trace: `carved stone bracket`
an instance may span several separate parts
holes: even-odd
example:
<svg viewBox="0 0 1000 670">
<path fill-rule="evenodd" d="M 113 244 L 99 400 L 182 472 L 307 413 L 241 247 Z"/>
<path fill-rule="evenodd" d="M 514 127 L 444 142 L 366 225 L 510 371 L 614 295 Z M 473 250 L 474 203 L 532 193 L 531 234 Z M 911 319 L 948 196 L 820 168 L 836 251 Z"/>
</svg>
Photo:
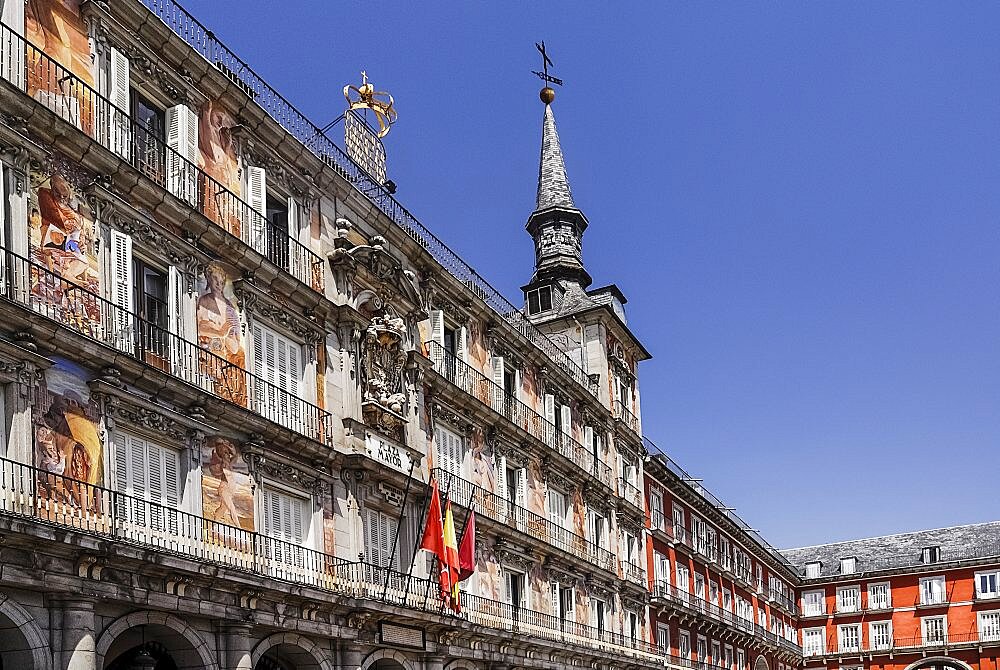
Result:
<svg viewBox="0 0 1000 670">
<path fill-rule="evenodd" d="M 241 309 L 257 318 L 261 318 L 286 330 L 301 338 L 310 346 L 314 346 L 323 341 L 325 335 L 324 324 L 316 321 L 312 316 L 301 313 L 297 313 L 281 300 L 268 294 L 255 284 L 251 276 L 245 276 L 233 283 L 234 292 Z"/>
<path fill-rule="evenodd" d="M 272 459 L 258 449 L 251 443 L 245 443 L 244 459 L 248 464 L 250 473 L 258 478 L 263 476 L 290 484 L 302 490 L 308 491 L 316 495 L 321 495 L 330 492 L 330 482 L 321 475 L 325 473 L 307 471 L 306 466 L 296 465 L 283 461 Z"/>
<path fill-rule="evenodd" d="M 434 422 L 441 421 L 445 423 L 466 437 L 470 436 L 474 427 L 472 423 L 468 421 L 466 417 L 443 404 L 436 402 L 432 406 L 433 412 L 432 416 Z"/>
</svg>

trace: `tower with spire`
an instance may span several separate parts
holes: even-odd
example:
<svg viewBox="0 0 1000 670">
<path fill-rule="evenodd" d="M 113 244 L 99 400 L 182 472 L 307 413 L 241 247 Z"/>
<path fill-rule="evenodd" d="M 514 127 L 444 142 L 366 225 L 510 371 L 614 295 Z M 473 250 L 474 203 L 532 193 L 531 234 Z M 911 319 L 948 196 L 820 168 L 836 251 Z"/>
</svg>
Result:
<svg viewBox="0 0 1000 670">
<path fill-rule="evenodd" d="M 638 415 L 637 362 L 651 357 L 627 326 L 625 311 L 626 298 L 617 286 L 611 284 L 591 290 L 592 279 L 583 262 L 583 236 L 590 222 L 574 201 L 552 106 L 556 92 L 547 84 L 539 93 L 544 106 L 541 147 L 535 208 L 528 218 L 526 229 L 534 241 L 535 259 L 534 272 L 529 283 L 522 287 L 527 317 L 554 341 L 589 375 L 599 377 L 600 397 L 619 413 Z"/>
</svg>

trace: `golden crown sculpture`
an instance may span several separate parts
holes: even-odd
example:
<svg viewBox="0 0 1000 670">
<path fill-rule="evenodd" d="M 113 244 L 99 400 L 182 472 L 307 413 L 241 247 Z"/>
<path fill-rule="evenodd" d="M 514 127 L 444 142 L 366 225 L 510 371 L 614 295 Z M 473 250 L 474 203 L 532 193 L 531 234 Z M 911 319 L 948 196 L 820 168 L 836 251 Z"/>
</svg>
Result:
<svg viewBox="0 0 1000 670">
<path fill-rule="evenodd" d="M 368 82 L 366 71 L 361 71 L 363 82 L 361 86 L 348 85 L 344 87 L 343 91 L 349 110 L 364 109 L 372 110 L 378 123 L 378 137 L 381 138 L 387 135 L 392 125 L 398 119 L 398 114 L 393 107 L 394 103 L 392 96 L 386 91 L 376 91 L 374 85 Z M 357 96 L 352 99 L 352 92 Z"/>
</svg>

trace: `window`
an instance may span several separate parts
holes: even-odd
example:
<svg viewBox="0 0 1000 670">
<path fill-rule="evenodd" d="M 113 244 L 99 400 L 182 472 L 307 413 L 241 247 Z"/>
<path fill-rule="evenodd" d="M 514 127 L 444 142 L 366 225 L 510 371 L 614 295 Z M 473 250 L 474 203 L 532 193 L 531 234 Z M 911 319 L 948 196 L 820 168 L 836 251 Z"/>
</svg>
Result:
<svg viewBox="0 0 1000 670">
<path fill-rule="evenodd" d="M 676 566 L 676 574 L 677 588 L 686 593 L 690 591 L 690 572 L 688 567 L 679 563 Z"/>
<path fill-rule="evenodd" d="M 723 665 L 727 670 L 731 670 L 733 665 L 733 648 L 727 644 L 724 648 Z"/>
<path fill-rule="evenodd" d="M 875 583 L 868 585 L 868 609 L 873 610 L 882 610 L 891 608 L 891 591 L 889 582 Z"/>
<path fill-rule="evenodd" d="M 268 553 L 276 562 L 301 566 L 304 562 L 304 554 L 302 548 L 306 541 L 307 509 L 307 500 L 266 486 L 263 490 L 263 507 L 264 535 L 279 542 L 270 543 L 272 551 Z M 389 535 L 388 521 L 396 522 L 394 518 L 387 517 L 373 523 L 372 517 L 373 510 L 368 510 L 366 528 L 366 558 L 377 565 L 389 565 L 392 539 Z M 391 567 L 399 568 L 394 560 Z M 396 533 L 394 524 L 391 533 Z"/>
<path fill-rule="evenodd" d="M 544 286 L 527 292 L 528 314 L 532 315 L 551 310 L 552 308 L 552 290 L 550 286 Z"/>
<path fill-rule="evenodd" d="M 837 590 L 837 612 L 855 612 L 860 610 L 860 590 L 858 586 L 850 586 L 846 587 L 839 587 Z"/>
<path fill-rule="evenodd" d="M 595 462 L 601 461 L 603 457 L 603 448 L 602 435 L 599 429 L 589 426 L 584 426 L 584 446 L 588 454 L 592 456 Z"/>
<path fill-rule="evenodd" d="M 845 557 L 840 559 L 840 570 L 841 574 L 852 574 L 856 572 L 856 564 L 857 562 L 855 557 Z"/>
<path fill-rule="evenodd" d="M 256 411 L 275 422 L 290 428 L 296 429 L 300 427 L 302 408 L 297 399 L 301 398 L 302 363 L 301 346 L 289 339 L 256 322 L 252 326 L 254 352 L 254 374 L 268 384 L 256 383 Z"/>
<path fill-rule="evenodd" d="M 758 593 L 763 593 L 764 589 L 764 584 L 762 567 L 759 563 L 756 567 L 755 578 L 756 584 L 756 588 Z"/>
<path fill-rule="evenodd" d="M 821 572 L 821 562 L 810 562 L 806 564 L 806 578 L 815 578 L 820 576 Z"/>
<path fill-rule="evenodd" d="M 860 651 L 861 644 L 860 639 L 860 626 L 856 624 L 838 626 L 838 647 L 839 651 L 843 652 Z"/>
<path fill-rule="evenodd" d="M 693 592 L 698 598 L 705 599 L 705 576 L 697 572 L 694 575 L 694 588 Z"/>
<path fill-rule="evenodd" d="M 1000 641 L 1000 611 L 992 611 L 988 612 L 978 612 L 978 624 L 979 638 L 980 642 L 995 642 Z"/>
<path fill-rule="evenodd" d="M 606 630 L 606 618 L 607 606 L 605 602 L 599 599 L 591 597 L 590 602 L 590 625 L 597 629 L 598 635 L 602 635 Z"/>
<path fill-rule="evenodd" d="M 663 499 L 662 494 L 658 491 L 650 491 L 649 501 L 650 509 L 651 527 L 655 530 L 661 530 L 664 528 Z"/>
<path fill-rule="evenodd" d="M 632 386 L 630 382 L 621 375 L 615 375 L 615 385 L 617 390 L 616 399 L 620 407 L 627 411 L 631 411 Z"/>
<path fill-rule="evenodd" d="M 550 585 L 553 613 L 560 621 L 575 621 L 575 592 L 573 587 L 564 585 L 554 580 Z"/>
<path fill-rule="evenodd" d="M 703 663 L 707 660 L 708 653 L 707 648 L 707 642 L 706 638 L 702 636 L 698 636 L 696 642 L 697 649 L 696 650 L 697 656 L 697 660 Z"/>
<path fill-rule="evenodd" d="M 876 622 L 871 622 L 869 631 L 870 645 L 873 650 L 883 650 L 890 649 L 893 645 L 892 625 L 891 621 L 880 621 Z"/>
<path fill-rule="evenodd" d="M 136 134 L 135 141 L 136 160 L 141 171 L 161 184 L 164 175 L 165 147 L 165 113 L 136 90 L 132 90 L 132 114 L 139 129 Z"/>
<path fill-rule="evenodd" d="M 174 196 L 187 202 L 193 206 L 198 206 L 198 181 L 195 169 L 199 159 L 199 139 L 198 135 L 199 121 L 198 114 L 185 105 L 181 104 L 167 109 L 165 113 L 165 135 L 167 147 L 172 150 L 165 153 L 165 172 L 167 188 Z"/>
<path fill-rule="evenodd" d="M 439 424 L 435 428 L 436 466 L 444 471 L 457 477 L 463 477 L 463 466 L 465 458 L 465 449 L 463 437 Z"/>
<path fill-rule="evenodd" d="M 940 552 L 940 546 L 933 546 L 922 548 L 921 559 L 923 563 L 935 563 L 939 561 L 941 557 Z"/>
<path fill-rule="evenodd" d="M 935 617 L 926 617 L 921 620 L 923 639 L 924 644 L 942 644 L 947 642 L 947 620 L 945 616 L 937 616 Z"/>
<path fill-rule="evenodd" d="M 631 533 L 627 531 L 623 531 L 622 536 L 622 546 L 624 549 L 623 556 L 623 560 L 627 563 L 634 566 L 638 566 L 638 545 L 637 538 Z"/>
<path fill-rule="evenodd" d="M 669 562 L 669 558 L 663 553 L 654 551 L 654 579 L 657 584 L 669 582 L 670 573 Z"/>
<path fill-rule="evenodd" d="M 732 591 L 727 588 L 723 588 L 722 593 L 722 606 L 724 610 L 728 611 L 732 611 Z"/>
<path fill-rule="evenodd" d="M 803 644 L 803 655 L 807 656 L 822 655 L 825 650 L 825 628 L 810 628 L 803 630 L 802 634 Z"/>
<path fill-rule="evenodd" d="M 673 524 L 673 531 L 675 539 L 682 542 L 686 541 L 686 533 L 684 525 L 684 509 L 675 504 L 672 508 Z"/>
<path fill-rule="evenodd" d="M 662 624 L 658 624 L 657 629 L 657 645 L 661 653 L 665 655 L 670 655 L 670 640 L 669 627 Z"/>
<path fill-rule="evenodd" d="M 945 585 L 945 576 L 935 576 L 920 579 L 920 605 L 927 605 L 940 604 L 946 602 Z"/>
<path fill-rule="evenodd" d="M 527 482 L 527 473 L 525 468 L 508 467 L 505 467 L 505 491 L 511 513 L 513 513 L 515 507 L 525 507 L 525 501 Z"/>
<path fill-rule="evenodd" d="M 606 548 L 607 542 L 607 525 L 605 517 L 590 508 L 587 512 L 588 520 L 587 528 L 590 541 L 599 548 Z"/>
<path fill-rule="evenodd" d="M 679 631 L 678 652 L 680 657 L 686 659 L 690 659 L 691 655 L 690 633 L 687 631 Z"/>
<path fill-rule="evenodd" d="M 737 670 L 743 670 L 746 666 L 746 660 L 745 651 L 739 648 L 736 652 L 736 664 Z"/>
<path fill-rule="evenodd" d="M 729 570 L 731 566 L 730 543 L 729 539 L 724 536 L 720 536 L 720 561 L 724 570 Z"/>
<path fill-rule="evenodd" d="M 721 659 L 721 646 L 719 641 L 712 641 L 711 646 L 711 655 L 712 663 L 716 665 L 716 666 L 720 665 Z"/>
<path fill-rule="evenodd" d="M 976 573 L 975 579 L 976 589 L 976 597 L 980 599 L 990 599 L 1000 597 L 1000 571 L 994 570 L 992 571 Z"/>
<path fill-rule="evenodd" d="M 524 573 L 508 570 L 504 568 L 503 596 L 504 602 L 516 608 L 526 607 L 525 597 L 526 595 L 525 584 L 525 577 Z"/>
<path fill-rule="evenodd" d="M 717 582 L 710 580 L 709 583 L 709 601 L 718 606 L 719 590 L 719 586 Z"/>
<path fill-rule="evenodd" d="M 637 613 L 633 611 L 626 611 L 626 630 L 625 632 L 626 636 L 633 640 L 637 640 L 639 635 L 639 622 Z"/>
<path fill-rule="evenodd" d="M 767 623 L 766 614 L 764 606 L 758 604 L 757 613 L 757 623 L 761 626 L 767 628 Z"/>
<path fill-rule="evenodd" d="M 567 526 L 567 495 L 563 492 L 549 486 L 546 493 L 549 520 L 558 527 L 563 528 Z"/>
<path fill-rule="evenodd" d="M 397 517 L 378 510 L 367 509 L 366 513 L 365 534 L 365 547 L 366 559 L 370 564 L 381 567 L 390 567 L 398 570 L 399 562 L 397 556 L 393 551 L 398 527 Z M 303 506 L 300 501 L 299 506 Z"/>
<path fill-rule="evenodd" d="M 291 266 L 289 250 L 291 233 L 290 224 L 292 220 L 290 213 L 294 211 L 295 203 L 287 198 L 281 198 L 267 193 L 265 199 L 264 215 L 267 221 L 265 239 L 261 241 L 267 246 L 262 249 L 255 241 L 254 246 L 260 251 L 272 262 L 278 266 L 288 270 Z"/>
<path fill-rule="evenodd" d="M 492 378 L 494 385 L 494 409 L 510 417 L 520 398 L 520 371 L 513 361 L 508 358 L 494 355 L 491 362 Z M 548 416 L 549 400 L 550 396 L 545 395 L 546 411 Z M 463 344 L 461 356 L 455 355 L 460 359 L 465 357 Z"/>
<path fill-rule="evenodd" d="M 135 302 L 134 310 L 140 321 L 137 330 L 138 340 L 137 344 L 146 362 L 162 368 L 169 359 L 169 350 L 170 342 L 167 333 L 171 331 L 171 319 L 170 306 L 177 298 L 176 274 L 161 271 L 136 258 L 133 264 L 133 294 Z"/>
<path fill-rule="evenodd" d="M 116 490 L 129 496 L 119 506 L 130 523 L 160 531 L 177 532 L 178 517 L 175 512 L 181 501 L 181 487 L 180 452 L 121 431 L 116 431 L 114 437 Z"/>
</svg>

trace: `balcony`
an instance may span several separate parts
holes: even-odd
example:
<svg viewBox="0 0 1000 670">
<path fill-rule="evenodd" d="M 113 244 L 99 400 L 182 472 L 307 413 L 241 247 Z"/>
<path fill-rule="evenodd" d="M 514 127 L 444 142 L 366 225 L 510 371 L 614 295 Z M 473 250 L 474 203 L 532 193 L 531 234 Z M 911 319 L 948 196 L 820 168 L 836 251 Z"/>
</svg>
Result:
<svg viewBox="0 0 1000 670">
<path fill-rule="evenodd" d="M 3 270 L 0 286 L 0 301 L 8 301 L 50 320 L 82 336 L 115 349 L 131 359 L 148 365 L 224 400 L 249 410 L 274 423 L 318 442 L 330 445 L 332 440 L 331 414 L 221 357 L 154 324 L 51 272 L 47 268 L 0 247 L 0 266 Z"/>
<path fill-rule="evenodd" d="M 542 516 L 530 511 L 511 501 L 439 468 L 435 468 L 432 472 L 439 482 L 440 488 L 457 501 L 470 501 L 477 513 L 520 532 L 524 533 L 611 573 L 617 572 L 614 554 L 605 549 Z"/>
<path fill-rule="evenodd" d="M 658 580 L 653 584 L 651 596 L 653 600 L 670 604 L 674 607 L 705 616 L 727 625 L 749 635 L 754 634 L 754 623 L 688 592 L 680 589 L 665 580 Z"/>
<path fill-rule="evenodd" d="M 644 512 L 644 504 L 642 492 L 637 486 L 622 477 L 618 477 L 618 488 L 619 496 L 639 510 Z"/>
<path fill-rule="evenodd" d="M 799 611 L 797 606 L 792 598 L 774 589 L 770 589 L 768 596 L 771 603 L 775 605 L 792 615 L 798 615 Z"/>
<path fill-rule="evenodd" d="M 278 580 L 317 589 L 346 599 L 379 602 L 440 616 L 462 619 L 498 634 L 511 633 L 659 663 L 664 656 L 650 643 L 463 592 L 461 598 L 462 614 L 452 614 L 439 597 L 437 580 L 421 578 L 387 567 L 343 559 L 266 535 L 214 522 L 183 511 L 37 469 L 33 467 L 0 458 L 0 516 L 57 526 L 124 545 L 132 545 L 260 577 Z"/>
<path fill-rule="evenodd" d="M 888 654 L 906 651 L 918 651 L 932 649 L 943 649 L 967 646 L 977 646 L 983 643 L 1000 642 L 1000 630 L 996 636 L 981 634 L 977 631 L 968 631 L 960 633 L 948 631 L 941 635 L 927 640 L 922 636 L 914 636 L 902 638 L 896 637 L 890 640 L 867 641 L 863 643 L 850 641 L 846 643 L 838 640 L 829 641 L 825 647 L 819 646 L 803 652 L 804 656 L 833 656 L 864 653 L 869 654 Z"/>
<path fill-rule="evenodd" d="M 610 466 L 598 459 L 571 436 L 557 429 L 555 425 L 516 398 L 505 393 L 504 389 L 480 372 L 459 359 L 435 341 L 428 341 L 424 345 L 433 364 L 435 372 L 537 440 L 555 450 L 590 476 L 595 477 L 609 489 L 614 490 L 613 472 Z"/>
<path fill-rule="evenodd" d="M 289 234 L 289 230 L 277 227 L 251 206 L 169 146 L 163 140 L 130 116 L 128 111 L 120 109 L 49 56 L 5 25 L 0 24 L 0 42 L 11 54 L 26 55 L 27 77 L 23 76 L 25 63 L 0 59 L 0 76 L 24 92 L 38 91 L 41 104 L 119 157 L 144 176 L 203 215 L 296 279 L 322 294 L 324 289 L 325 269 L 321 258 Z M 40 95 L 49 91 L 58 91 L 58 94 Z"/>
<path fill-rule="evenodd" d="M 639 585 L 645 588 L 647 586 L 645 570 L 639 565 L 635 563 L 622 560 L 622 570 L 624 579 L 634 584 Z"/>
<path fill-rule="evenodd" d="M 614 418 L 622 423 L 627 428 L 638 437 L 641 437 L 640 425 L 638 417 L 633 413 L 620 401 L 615 401 L 612 408 Z"/>
<path fill-rule="evenodd" d="M 658 510 L 650 512 L 650 529 L 654 532 L 662 532 L 669 535 L 666 524 L 666 518 L 663 512 Z"/>
</svg>

